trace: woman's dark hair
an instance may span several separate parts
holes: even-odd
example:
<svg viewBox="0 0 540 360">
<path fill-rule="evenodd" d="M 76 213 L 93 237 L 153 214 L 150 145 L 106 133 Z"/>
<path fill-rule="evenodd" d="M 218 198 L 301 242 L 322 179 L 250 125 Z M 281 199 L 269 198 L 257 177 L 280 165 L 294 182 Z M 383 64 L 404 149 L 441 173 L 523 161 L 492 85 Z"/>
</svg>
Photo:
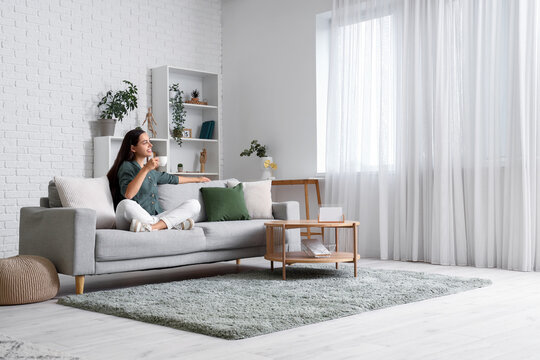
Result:
<svg viewBox="0 0 540 360">
<path fill-rule="evenodd" d="M 118 175 L 118 171 L 121 165 L 125 161 L 132 161 L 134 158 L 134 154 L 131 150 L 131 145 L 135 146 L 138 144 L 140 135 L 146 132 L 141 129 L 132 129 L 125 135 L 118 153 L 113 165 L 107 174 L 110 189 L 114 204 L 115 209 L 118 204 L 123 198 L 122 194 L 120 193 L 120 189 Z"/>
</svg>

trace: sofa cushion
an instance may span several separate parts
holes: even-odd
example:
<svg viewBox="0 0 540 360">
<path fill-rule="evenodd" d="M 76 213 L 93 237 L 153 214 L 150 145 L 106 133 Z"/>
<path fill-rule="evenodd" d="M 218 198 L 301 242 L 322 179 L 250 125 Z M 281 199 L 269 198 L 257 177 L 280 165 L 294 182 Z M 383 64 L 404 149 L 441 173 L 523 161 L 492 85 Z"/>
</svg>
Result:
<svg viewBox="0 0 540 360">
<path fill-rule="evenodd" d="M 202 229 L 198 228 L 186 231 L 178 230 L 166 230 L 136 233 L 122 230 L 96 230 L 96 246 L 95 251 L 96 261 L 111 261 L 175 255 L 204 251 L 206 247 L 206 240 Z"/>
<path fill-rule="evenodd" d="M 206 250 L 218 250 L 242 248 L 258 246 L 264 246 L 266 242 L 266 235 L 264 223 L 269 220 L 241 220 L 238 221 L 204 222 L 196 223 L 196 228 L 202 228 L 206 237 Z"/>
<path fill-rule="evenodd" d="M 211 188 L 200 188 L 202 194 L 206 211 L 207 219 L 209 222 L 218 221 L 250 220 L 250 218 L 244 198 L 243 189 L 243 185 L 241 183 L 231 188 L 221 188 L 217 187 Z"/>
<path fill-rule="evenodd" d="M 96 228 L 101 229 L 110 229 L 114 227 L 115 223 L 115 213 L 112 196 L 110 192 L 108 178 L 104 176 L 97 178 L 84 178 L 55 176 L 54 179 L 60 198 L 63 207 L 80 208 L 88 208 L 96 211 Z"/>
<path fill-rule="evenodd" d="M 248 182 L 242 182 L 244 194 L 245 202 L 249 215 L 251 219 L 273 219 L 272 206 L 272 196 L 271 192 L 272 180 L 262 180 L 264 181 Z M 227 180 L 227 186 L 231 188 L 236 186 L 240 183 L 237 179 Z"/>
<path fill-rule="evenodd" d="M 191 199 L 197 199 L 201 206 L 201 210 L 198 216 L 194 218 L 195 222 L 207 221 L 207 218 L 202 196 L 200 192 L 200 187 L 218 187 L 225 188 L 226 186 L 227 180 L 216 180 L 205 183 L 193 183 L 173 185 L 169 184 L 159 185 L 158 190 L 159 197 L 158 201 L 164 212 L 175 208 L 184 201 Z"/>
</svg>

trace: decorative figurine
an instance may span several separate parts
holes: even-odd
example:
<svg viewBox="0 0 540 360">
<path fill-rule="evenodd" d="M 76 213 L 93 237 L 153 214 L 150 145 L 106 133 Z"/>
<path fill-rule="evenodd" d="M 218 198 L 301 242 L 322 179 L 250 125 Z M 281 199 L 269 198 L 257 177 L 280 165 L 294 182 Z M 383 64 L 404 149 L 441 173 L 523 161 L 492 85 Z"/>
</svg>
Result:
<svg viewBox="0 0 540 360">
<path fill-rule="evenodd" d="M 205 172 L 205 165 L 207 158 L 207 153 L 206 148 L 203 148 L 202 152 L 200 154 L 200 165 L 201 167 L 200 172 L 203 173 Z"/>
<path fill-rule="evenodd" d="M 144 125 L 148 120 L 147 128 L 148 126 L 148 130 L 151 134 L 151 137 L 154 138 L 157 136 L 157 132 L 155 130 L 154 125 L 158 125 L 157 124 L 153 116 L 151 109 L 151 107 L 148 108 L 148 114 L 147 112 L 146 117 L 142 125 Z"/>
</svg>

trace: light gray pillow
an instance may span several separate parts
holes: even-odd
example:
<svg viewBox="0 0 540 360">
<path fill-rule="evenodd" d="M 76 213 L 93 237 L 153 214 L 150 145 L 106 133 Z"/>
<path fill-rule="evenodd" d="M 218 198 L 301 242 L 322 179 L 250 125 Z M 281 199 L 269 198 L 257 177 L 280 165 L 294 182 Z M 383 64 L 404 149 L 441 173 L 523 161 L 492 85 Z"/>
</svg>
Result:
<svg viewBox="0 0 540 360">
<path fill-rule="evenodd" d="M 96 213 L 96 229 L 106 229 L 113 228 L 115 224 L 115 212 L 111 192 L 110 192 L 108 179 L 105 175 L 99 178 L 84 178 L 62 177 L 56 176 L 54 179 L 63 208 L 64 207 L 95 209 Z"/>
<path fill-rule="evenodd" d="M 271 190 L 272 180 L 262 180 L 264 181 L 248 182 L 242 182 L 245 202 L 249 214 L 252 219 L 273 219 Z M 227 187 L 232 188 L 240 183 L 237 179 L 227 180 Z"/>
</svg>

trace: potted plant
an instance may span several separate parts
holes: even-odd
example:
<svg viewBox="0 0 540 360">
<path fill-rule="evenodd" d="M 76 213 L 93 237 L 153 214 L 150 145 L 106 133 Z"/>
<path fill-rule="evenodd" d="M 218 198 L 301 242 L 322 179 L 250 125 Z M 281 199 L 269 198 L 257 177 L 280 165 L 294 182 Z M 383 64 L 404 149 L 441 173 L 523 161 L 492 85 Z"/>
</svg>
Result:
<svg viewBox="0 0 540 360">
<path fill-rule="evenodd" d="M 100 128 L 100 132 L 102 136 L 113 136 L 116 121 L 122 121 L 125 116 L 131 111 L 137 108 L 138 94 L 137 86 L 126 80 L 122 81 L 127 85 L 127 89 L 117 91 L 113 93 L 110 89 L 97 105 L 101 111 L 99 124 Z"/>
<path fill-rule="evenodd" d="M 182 91 L 179 88 L 179 84 L 177 83 L 173 84 L 169 87 L 169 98 L 171 99 L 175 98 L 177 93 Z"/>
<path fill-rule="evenodd" d="M 250 144 L 250 148 L 245 149 L 241 152 L 240 156 L 250 156 L 254 153 L 261 159 L 262 179 L 268 179 L 272 178 L 272 170 L 277 168 L 271 156 L 268 156 L 267 152 L 266 145 L 259 144 L 258 140 L 253 140 Z"/>
<path fill-rule="evenodd" d="M 194 89 L 191 93 L 191 97 L 192 97 L 191 101 L 194 103 L 198 103 L 199 101 L 199 91 L 196 89 Z"/>
<path fill-rule="evenodd" d="M 177 169 L 179 173 L 182 172 L 183 172 L 183 165 L 182 163 L 178 163 L 177 168 Z"/>
<path fill-rule="evenodd" d="M 173 128 L 171 131 L 171 135 L 180 146 L 182 145 L 182 134 L 184 129 L 184 125 L 186 118 L 186 112 L 184 108 L 184 104 L 182 98 L 183 92 L 179 88 L 179 84 L 175 83 L 177 84 L 173 84 L 169 87 L 169 91 L 174 91 L 176 96 L 170 98 L 170 102 L 172 109 L 172 118 Z"/>
<path fill-rule="evenodd" d="M 265 144 L 264 146 L 260 144 L 259 144 L 258 140 L 252 140 L 250 144 L 250 148 L 248 149 L 244 149 L 240 155 L 241 156 L 248 156 L 248 157 L 254 153 L 260 158 L 267 157 L 266 148 Z"/>
</svg>

